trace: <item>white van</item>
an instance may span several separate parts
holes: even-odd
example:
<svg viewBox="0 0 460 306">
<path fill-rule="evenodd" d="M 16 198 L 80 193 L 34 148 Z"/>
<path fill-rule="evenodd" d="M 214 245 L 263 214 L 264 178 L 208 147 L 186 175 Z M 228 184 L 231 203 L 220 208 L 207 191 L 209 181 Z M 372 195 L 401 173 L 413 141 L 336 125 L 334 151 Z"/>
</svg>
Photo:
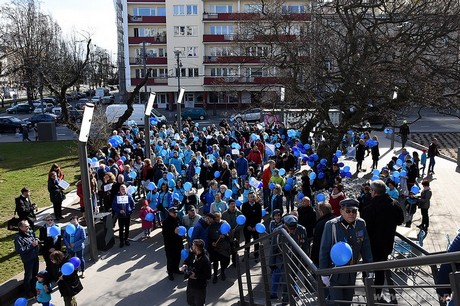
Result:
<svg viewBox="0 0 460 306">
<path fill-rule="evenodd" d="M 118 119 L 127 109 L 127 104 L 113 104 L 106 107 L 106 117 L 108 123 L 115 123 Z M 145 116 L 145 105 L 141 104 L 133 104 L 133 112 L 129 118 L 123 125 L 127 125 L 127 121 L 134 121 L 138 126 L 145 126 L 144 120 Z M 167 120 L 165 116 L 160 113 L 155 109 L 152 109 L 150 116 L 157 119 L 159 124 L 165 124 Z"/>
</svg>

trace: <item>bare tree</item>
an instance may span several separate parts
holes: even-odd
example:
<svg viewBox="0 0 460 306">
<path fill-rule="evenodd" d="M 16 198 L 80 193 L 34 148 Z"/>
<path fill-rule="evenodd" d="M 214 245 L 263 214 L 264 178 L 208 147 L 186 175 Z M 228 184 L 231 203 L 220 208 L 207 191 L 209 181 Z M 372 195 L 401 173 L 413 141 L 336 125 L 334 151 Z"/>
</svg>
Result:
<svg viewBox="0 0 460 306">
<path fill-rule="evenodd" d="M 369 119 L 378 119 L 382 124 L 382 129 L 386 126 L 395 125 L 395 115 L 402 110 L 412 106 L 427 107 L 431 106 L 457 110 L 459 106 L 458 97 L 460 79 L 458 57 L 459 1 L 441 0 L 408 1 L 404 0 L 385 1 L 381 0 L 366 1 L 346 0 L 312 1 L 311 7 L 287 5 L 284 1 L 270 0 L 260 0 L 257 12 L 239 24 L 238 45 L 243 55 L 256 46 L 267 50 L 259 53 L 264 69 L 275 68 L 277 81 L 275 87 L 286 87 L 286 101 L 284 107 L 301 108 L 311 113 L 311 118 L 304 128 L 303 138 L 304 142 L 308 132 L 322 133 L 325 141 L 319 152 L 328 156 L 336 150 L 344 134 Z M 341 123 L 336 127 L 329 117 L 329 110 L 334 108 L 341 110 Z"/>
</svg>

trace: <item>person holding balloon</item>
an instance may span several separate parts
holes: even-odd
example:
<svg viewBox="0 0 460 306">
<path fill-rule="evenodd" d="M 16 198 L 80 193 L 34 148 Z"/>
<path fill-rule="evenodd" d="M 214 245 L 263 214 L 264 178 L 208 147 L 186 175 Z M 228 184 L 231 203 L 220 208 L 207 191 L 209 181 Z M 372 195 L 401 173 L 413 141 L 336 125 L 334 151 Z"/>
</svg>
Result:
<svg viewBox="0 0 460 306">
<path fill-rule="evenodd" d="M 228 208 L 222 215 L 222 219 L 226 221 L 230 225 L 231 229 L 229 235 L 230 233 L 231 245 L 231 253 L 232 265 L 235 266 L 236 264 L 236 250 L 238 249 L 240 240 L 241 232 L 241 226 L 243 226 L 246 220 L 241 211 L 237 207 L 236 201 L 233 199 L 228 200 Z"/>
<path fill-rule="evenodd" d="M 229 234 L 230 234 L 231 228 L 229 224 L 226 221 L 222 220 L 222 215 L 219 211 L 214 214 L 214 222 L 210 225 L 208 229 L 209 249 L 210 259 L 213 265 L 213 283 L 217 283 L 218 279 L 217 275 L 219 263 L 221 268 L 221 278 L 224 282 L 226 279 L 225 270 L 228 266 L 230 261 L 231 249 L 231 242 Z"/>
<path fill-rule="evenodd" d="M 65 232 L 63 239 L 64 244 L 66 247 L 67 252 L 71 257 L 75 257 L 79 258 L 80 262 L 81 278 L 84 278 L 85 276 L 84 272 L 85 270 L 84 249 L 86 237 L 85 229 L 79 224 L 78 220 L 78 216 L 75 215 L 71 217 L 70 222 L 66 227 Z"/>
<path fill-rule="evenodd" d="M 331 268 L 335 266 L 352 265 L 357 264 L 361 257 L 364 263 L 368 263 L 373 261 L 370 240 L 366 228 L 366 224 L 363 219 L 357 217 L 359 202 L 354 199 L 349 198 L 340 201 L 340 216 L 326 222 L 321 240 L 319 259 L 319 269 Z M 354 293 L 354 288 L 333 288 L 336 286 L 354 286 L 356 281 L 356 273 L 342 273 L 331 276 L 321 276 L 322 281 L 326 287 L 329 287 L 329 295 L 328 299 L 332 301 L 337 300 L 351 301 L 348 304 L 340 303 L 340 305 L 351 305 Z"/>
<path fill-rule="evenodd" d="M 172 207 L 168 209 L 168 216 L 163 220 L 162 229 L 162 233 L 164 240 L 164 247 L 166 255 L 167 263 L 167 271 L 169 281 L 174 281 L 174 273 L 179 273 L 179 265 L 181 258 L 181 252 L 183 248 L 183 237 L 179 235 L 179 226 L 180 222 L 177 216 L 178 211 L 176 207 Z M 186 231 L 185 227 L 183 231 Z"/>
<path fill-rule="evenodd" d="M 152 208 L 151 209 L 147 200 L 144 200 L 142 204 L 143 204 L 139 211 L 139 217 L 141 220 L 141 224 L 142 228 L 144 231 L 144 238 L 148 238 L 150 234 L 151 229 L 153 228 L 153 224 L 155 217 L 155 212 Z"/>
<path fill-rule="evenodd" d="M 245 243 L 247 244 L 251 242 L 251 238 L 255 240 L 259 238 L 259 233 L 256 229 L 256 225 L 261 222 L 262 214 L 262 207 L 260 203 L 256 200 L 256 196 L 254 192 L 250 192 L 248 195 L 248 202 L 243 203 L 241 211 L 246 218 L 245 224 L 243 228 L 243 232 L 245 239 Z M 254 256 L 257 263 L 259 256 L 259 245 L 257 242 L 254 246 Z M 251 250 L 247 246 L 246 251 L 249 257 L 249 251 Z"/>
<path fill-rule="evenodd" d="M 46 264 L 46 269 L 49 274 L 49 281 L 53 282 L 57 281 L 58 275 L 57 266 L 53 265 L 50 259 L 50 254 L 55 251 L 61 251 L 62 237 L 60 228 L 56 226 L 54 217 L 50 214 L 45 217 L 45 223 L 39 230 L 39 238 L 41 242 L 41 251 Z"/>
<path fill-rule="evenodd" d="M 130 221 L 131 221 L 130 216 L 134 210 L 135 204 L 132 196 L 127 193 L 127 187 L 123 183 L 120 187 L 120 190 L 114 198 L 112 205 L 113 212 L 118 219 L 119 231 L 120 248 L 125 245 L 129 247 L 130 243 L 128 239 L 129 237 Z"/>
<path fill-rule="evenodd" d="M 51 261 L 59 268 L 59 277 L 57 282 L 59 291 L 64 300 L 64 306 L 77 306 L 77 301 L 75 296 L 83 289 L 83 287 L 78 276 L 77 271 L 73 262 L 72 264 L 71 258 L 66 257 L 65 254 L 60 251 L 54 251 L 50 256 Z"/>
</svg>

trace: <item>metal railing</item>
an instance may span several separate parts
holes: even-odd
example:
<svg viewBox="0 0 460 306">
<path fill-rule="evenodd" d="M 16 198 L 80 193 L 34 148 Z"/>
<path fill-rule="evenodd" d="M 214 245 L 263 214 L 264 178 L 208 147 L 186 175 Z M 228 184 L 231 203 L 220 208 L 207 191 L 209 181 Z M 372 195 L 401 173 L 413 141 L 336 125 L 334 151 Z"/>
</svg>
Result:
<svg viewBox="0 0 460 306">
<path fill-rule="evenodd" d="M 460 263 L 460 252 L 431 254 L 412 241 L 397 233 L 394 250 L 388 261 L 344 266 L 327 269 L 318 269 L 311 260 L 286 231 L 282 229 L 271 234 L 265 234 L 260 238 L 240 248 L 238 254 L 243 256 L 243 261 L 237 261 L 238 284 L 241 305 L 271 305 L 279 300 L 286 305 L 349 305 L 350 301 L 335 301 L 327 300 L 327 290 L 331 288 L 348 288 L 354 290 L 352 305 L 384 305 L 378 301 L 375 292 L 376 288 L 395 290 L 396 294 L 391 300 L 397 300 L 399 305 L 444 305 L 436 292 L 436 288 L 449 288 L 455 293 L 453 297 L 457 305 L 460 305 L 460 273 L 455 268 L 455 263 Z M 326 288 L 321 280 L 321 276 L 341 274 L 342 273 L 357 273 L 356 284 L 352 286 L 338 286 Z M 450 264 L 453 271 L 450 275 L 450 284 L 436 284 L 437 272 L 441 264 Z M 382 286 L 376 286 L 373 279 L 362 275 L 366 273 L 383 270 L 387 277 L 392 281 Z M 253 246 L 259 244 L 260 259 L 253 258 L 244 249 Z"/>
</svg>

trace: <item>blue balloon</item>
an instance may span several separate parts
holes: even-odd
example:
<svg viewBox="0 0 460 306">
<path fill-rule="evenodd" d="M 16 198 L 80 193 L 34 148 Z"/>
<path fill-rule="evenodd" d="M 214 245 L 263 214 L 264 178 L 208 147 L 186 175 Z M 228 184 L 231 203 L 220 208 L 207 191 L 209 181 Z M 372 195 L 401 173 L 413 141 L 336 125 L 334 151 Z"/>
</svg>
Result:
<svg viewBox="0 0 460 306">
<path fill-rule="evenodd" d="M 189 250 L 185 249 L 182 249 L 181 252 L 181 259 L 182 259 L 184 260 L 188 258 L 189 254 Z"/>
<path fill-rule="evenodd" d="M 241 200 L 236 200 L 236 206 L 239 207 L 243 204 Z"/>
<path fill-rule="evenodd" d="M 350 172 L 346 172 L 345 175 L 345 177 L 350 178 L 352 178 L 352 173 Z"/>
<path fill-rule="evenodd" d="M 333 156 L 332 159 L 332 163 L 337 163 L 338 161 L 338 157 L 337 156 Z"/>
<path fill-rule="evenodd" d="M 166 177 L 167 177 L 168 180 L 172 180 L 174 177 L 174 175 L 172 173 L 168 172 Z"/>
<path fill-rule="evenodd" d="M 125 156 L 121 156 L 121 158 L 120 159 L 124 162 L 126 162 L 126 157 Z"/>
<path fill-rule="evenodd" d="M 281 176 L 285 175 L 286 171 L 284 168 L 280 168 L 282 169 L 279 169 L 279 175 Z"/>
<path fill-rule="evenodd" d="M 340 167 L 343 167 L 344 165 L 344 163 L 340 162 L 342 163 L 338 163 L 339 168 Z"/>
<path fill-rule="evenodd" d="M 179 236 L 183 236 L 185 235 L 187 231 L 185 227 L 183 226 L 179 226 L 178 229 L 179 227 L 178 234 Z"/>
<path fill-rule="evenodd" d="M 300 201 L 304 196 L 305 195 L 301 192 L 299 192 L 297 196 L 297 197 Z"/>
<path fill-rule="evenodd" d="M 214 177 L 217 178 L 219 178 L 221 174 L 220 171 L 215 171 L 214 173 Z"/>
<path fill-rule="evenodd" d="M 325 165 L 327 165 L 327 160 L 323 158 L 323 159 L 320 160 L 320 164 Z"/>
<path fill-rule="evenodd" d="M 395 178 L 399 178 L 400 176 L 400 172 L 396 171 L 393 173 L 393 175 Z"/>
<path fill-rule="evenodd" d="M 270 183 L 269 185 L 269 189 L 272 190 L 275 188 L 275 184 L 274 183 Z"/>
<path fill-rule="evenodd" d="M 190 191 L 192 187 L 192 183 L 188 182 L 187 181 L 184 185 L 184 190 L 186 191 Z"/>
<path fill-rule="evenodd" d="M 318 202 L 322 202 L 325 201 L 325 197 L 324 194 L 321 193 L 317 195 L 316 198 Z"/>
<path fill-rule="evenodd" d="M 246 220 L 246 217 L 243 215 L 239 215 L 236 219 L 236 221 L 238 225 L 242 225 L 245 224 Z"/>
<path fill-rule="evenodd" d="M 380 173 L 381 172 L 377 169 L 374 169 L 373 171 L 373 175 L 374 175 L 378 176 Z"/>
<path fill-rule="evenodd" d="M 152 191 L 152 190 L 156 189 L 156 185 L 152 182 L 149 182 L 147 186 L 147 189 Z"/>
<path fill-rule="evenodd" d="M 67 262 L 63 264 L 61 268 L 61 273 L 66 276 L 70 275 L 74 272 L 75 268 L 73 264 L 71 262 Z"/>
<path fill-rule="evenodd" d="M 308 165 L 311 167 L 313 167 L 315 165 L 314 161 L 308 161 Z"/>
<path fill-rule="evenodd" d="M 187 234 L 188 234 L 188 237 L 192 237 L 193 233 L 194 227 L 190 227 Z"/>
<path fill-rule="evenodd" d="M 396 163 L 398 166 L 402 166 L 403 165 L 403 161 L 400 159 L 399 158 L 396 162 Z"/>
<path fill-rule="evenodd" d="M 421 189 L 417 186 L 412 186 L 410 191 L 415 194 L 418 194 L 420 190 Z"/>
<path fill-rule="evenodd" d="M 265 226 L 261 223 L 257 223 L 255 227 L 256 231 L 260 234 L 264 233 L 266 230 Z"/>
<path fill-rule="evenodd" d="M 336 266 L 343 266 L 349 263 L 352 258 L 353 253 L 351 248 L 349 244 L 344 242 L 338 242 L 331 248 L 330 255 L 331 259 Z"/>
<path fill-rule="evenodd" d="M 311 148 L 310 144 L 305 144 L 304 147 L 305 150 L 309 150 Z"/>
<path fill-rule="evenodd" d="M 28 300 L 26 298 L 22 297 L 20 298 L 18 298 L 15 302 L 14 306 L 27 306 L 28 304 Z"/>
<path fill-rule="evenodd" d="M 343 171 L 345 172 L 349 172 L 350 171 L 350 167 L 349 166 L 345 166 L 344 168 L 343 166 Z"/>
<path fill-rule="evenodd" d="M 319 158 L 318 154 L 315 153 L 311 156 L 313 156 L 314 161 L 318 161 L 319 159 Z"/>
<path fill-rule="evenodd" d="M 311 172 L 309 175 L 309 178 L 312 180 L 316 179 L 316 173 L 315 172 Z"/>
<path fill-rule="evenodd" d="M 231 198 L 233 193 L 232 190 L 228 189 L 229 190 L 226 190 L 224 194 L 226 198 Z"/>
<path fill-rule="evenodd" d="M 130 178 L 135 179 L 137 177 L 137 173 L 135 171 L 131 171 L 129 174 L 129 176 Z"/>
<path fill-rule="evenodd" d="M 266 214 L 267 214 L 266 209 L 263 208 L 261 211 L 261 214 L 263 218 Z"/>
<path fill-rule="evenodd" d="M 281 144 L 280 143 L 276 143 L 275 146 L 276 148 L 280 148 L 281 146 Z"/>
<path fill-rule="evenodd" d="M 225 223 L 222 223 L 220 227 L 220 231 L 222 235 L 225 235 L 229 233 L 231 229 L 230 225 L 228 223 L 224 222 Z"/>
<path fill-rule="evenodd" d="M 173 195 L 173 199 L 175 200 L 179 200 L 180 199 L 180 195 L 178 193 L 174 193 Z"/>
<path fill-rule="evenodd" d="M 403 170 L 400 172 L 401 177 L 402 176 L 407 176 L 407 171 Z"/>
<path fill-rule="evenodd" d="M 76 257 L 73 257 L 69 259 L 69 261 L 74 267 L 74 269 L 76 269 L 81 265 L 81 261 L 80 258 Z"/>
<path fill-rule="evenodd" d="M 292 185 L 287 184 L 285 185 L 284 186 L 284 190 L 289 191 L 293 190 L 292 189 Z"/>
<path fill-rule="evenodd" d="M 87 158 L 87 162 L 88 164 L 92 163 L 92 159 L 91 158 Z"/>
<path fill-rule="evenodd" d="M 145 220 L 149 222 L 152 222 L 154 219 L 154 215 L 153 213 L 149 213 L 145 216 Z"/>
<path fill-rule="evenodd" d="M 337 150 L 335 154 L 336 157 L 340 157 L 342 154 L 343 153 L 339 150 Z"/>
<path fill-rule="evenodd" d="M 68 235 L 73 235 L 75 233 L 76 229 L 76 227 L 72 224 L 68 224 L 67 226 L 66 224 L 65 230 Z"/>
<path fill-rule="evenodd" d="M 373 177 L 372 175 L 371 181 L 379 180 L 379 176 L 374 175 Z"/>
<path fill-rule="evenodd" d="M 400 178 L 398 177 L 394 177 L 394 181 L 397 185 L 400 181 Z"/>
<path fill-rule="evenodd" d="M 318 179 L 320 179 L 321 180 L 325 178 L 325 173 L 323 172 L 319 172 L 318 175 Z"/>
<path fill-rule="evenodd" d="M 294 185 L 294 181 L 293 178 L 289 177 L 286 181 L 286 184 L 293 185 Z"/>
<path fill-rule="evenodd" d="M 195 167 L 195 172 L 196 174 L 200 174 L 201 170 L 201 167 Z"/>
<path fill-rule="evenodd" d="M 55 226 L 50 227 L 49 232 L 50 236 L 55 237 L 59 235 L 60 235 L 60 231 L 59 227 L 58 227 L 54 225 Z"/>
</svg>

